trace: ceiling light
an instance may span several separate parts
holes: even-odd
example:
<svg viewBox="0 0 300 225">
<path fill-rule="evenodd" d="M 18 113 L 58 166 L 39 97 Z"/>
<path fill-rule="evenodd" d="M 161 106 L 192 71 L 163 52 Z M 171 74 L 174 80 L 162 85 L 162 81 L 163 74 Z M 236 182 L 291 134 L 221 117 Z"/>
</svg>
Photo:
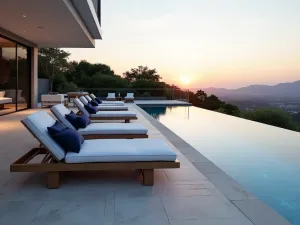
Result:
<svg viewBox="0 0 300 225">
<path fill-rule="evenodd" d="M 51 39 L 49 38 L 51 37 L 46 37 L 47 40 Z"/>
<path fill-rule="evenodd" d="M 24 17 L 22 18 L 26 18 L 28 16 L 24 15 L 21 15 Z"/>
</svg>

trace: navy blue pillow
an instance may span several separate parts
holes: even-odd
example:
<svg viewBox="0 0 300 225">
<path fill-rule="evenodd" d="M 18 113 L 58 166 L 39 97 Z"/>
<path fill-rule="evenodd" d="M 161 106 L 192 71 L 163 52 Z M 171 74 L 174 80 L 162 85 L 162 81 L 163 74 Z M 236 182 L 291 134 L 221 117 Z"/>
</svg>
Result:
<svg viewBox="0 0 300 225">
<path fill-rule="evenodd" d="M 61 132 L 66 129 L 67 129 L 67 127 L 59 121 L 56 121 L 54 125 L 51 127 L 47 127 L 48 131 L 51 136 Z"/>
<path fill-rule="evenodd" d="M 91 102 L 90 102 L 92 106 L 98 106 L 98 104 L 95 100 L 91 100 Z"/>
<path fill-rule="evenodd" d="M 98 98 L 93 99 L 99 104 L 101 104 L 103 102 Z"/>
<path fill-rule="evenodd" d="M 74 129 L 66 128 L 66 129 L 54 135 L 52 135 L 53 139 L 67 152 L 72 152 L 79 153 L 81 148 L 81 144 L 84 142 L 84 138 L 75 130 Z"/>
<path fill-rule="evenodd" d="M 91 114 L 96 114 L 97 110 L 97 108 L 92 106 L 89 102 L 88 104 L 84 105 L 84 108 Z"/>
<path fill-rule="evenodd" d="M 77 129 L 82 128 L 86 128 L 87 125 L 91 124 L 91 120 L 90 119 L 87 115 L 83 114 L 79 116 L 77 116 Z"/>
<path fill-rule="evenodd" d="M 65 115 L 66 119 L 77 129 L 78 129 L 77 119 L 77 115 L 72 111 L 70 113 Z"/>
</svg>

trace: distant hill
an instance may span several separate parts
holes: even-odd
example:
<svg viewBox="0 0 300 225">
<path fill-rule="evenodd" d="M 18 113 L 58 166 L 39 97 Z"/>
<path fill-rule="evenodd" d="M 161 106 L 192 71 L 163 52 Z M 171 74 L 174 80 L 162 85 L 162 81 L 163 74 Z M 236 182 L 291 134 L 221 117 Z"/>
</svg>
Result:
<svg viewBox="0 0 300 225">
<path fill-rule="evenodd" d="M 272 98 L 273 99 L 300 99 L 300 80 L 295 82 L 287 83 L 281 83 L 273 86 L 265 85 L 253 85 L 236 89 L 216 88 L 213 87 L 201 89 L 208 94 L 213 94 L 221 98 L 242 99 Z M 191 91 L 195 91 L 200 90 L 196 88 L 192 88 Z"/>
</svg>

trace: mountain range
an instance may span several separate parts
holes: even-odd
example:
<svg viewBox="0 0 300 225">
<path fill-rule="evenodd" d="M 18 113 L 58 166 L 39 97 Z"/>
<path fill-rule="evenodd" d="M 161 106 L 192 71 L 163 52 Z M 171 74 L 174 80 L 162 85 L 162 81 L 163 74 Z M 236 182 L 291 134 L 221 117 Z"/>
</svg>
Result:
<svg viewBox="0 0 300 225">
<path fill-rule="evenodd" d="M 212 87 L 208 88 L 203 88 L 201 89 L 210 95 L 213 94 L 221 98 L 232 98 L 236 99 L 245 98 L 249 99 L 250 98 L 273 98 L 278 99 L 285 98 L 300 99 L 300 80 L 297 81 L 288 83 L 280 83 L 278 84 L 273 86 L 269 85 L 251 85 L 249 86 L 236 89 L 216 88 Z M 195 92 L 200 89 L 198 88 L 192 88 L 191 91 L 195 91 Z"/>
</svg>

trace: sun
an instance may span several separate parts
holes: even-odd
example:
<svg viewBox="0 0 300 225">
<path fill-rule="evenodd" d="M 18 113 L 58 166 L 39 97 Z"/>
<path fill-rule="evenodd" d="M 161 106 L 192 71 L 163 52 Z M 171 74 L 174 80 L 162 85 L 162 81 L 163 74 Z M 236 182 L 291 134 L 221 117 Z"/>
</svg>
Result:
<svg viewBox="0 0 300 225">
<path fill-rule="evenodd" d="M 180 76 L 180 80 L 182 84 L 187 85 L 191 82 L 191 81 L 190 77 L 186 76 Z"/>
</svg>

